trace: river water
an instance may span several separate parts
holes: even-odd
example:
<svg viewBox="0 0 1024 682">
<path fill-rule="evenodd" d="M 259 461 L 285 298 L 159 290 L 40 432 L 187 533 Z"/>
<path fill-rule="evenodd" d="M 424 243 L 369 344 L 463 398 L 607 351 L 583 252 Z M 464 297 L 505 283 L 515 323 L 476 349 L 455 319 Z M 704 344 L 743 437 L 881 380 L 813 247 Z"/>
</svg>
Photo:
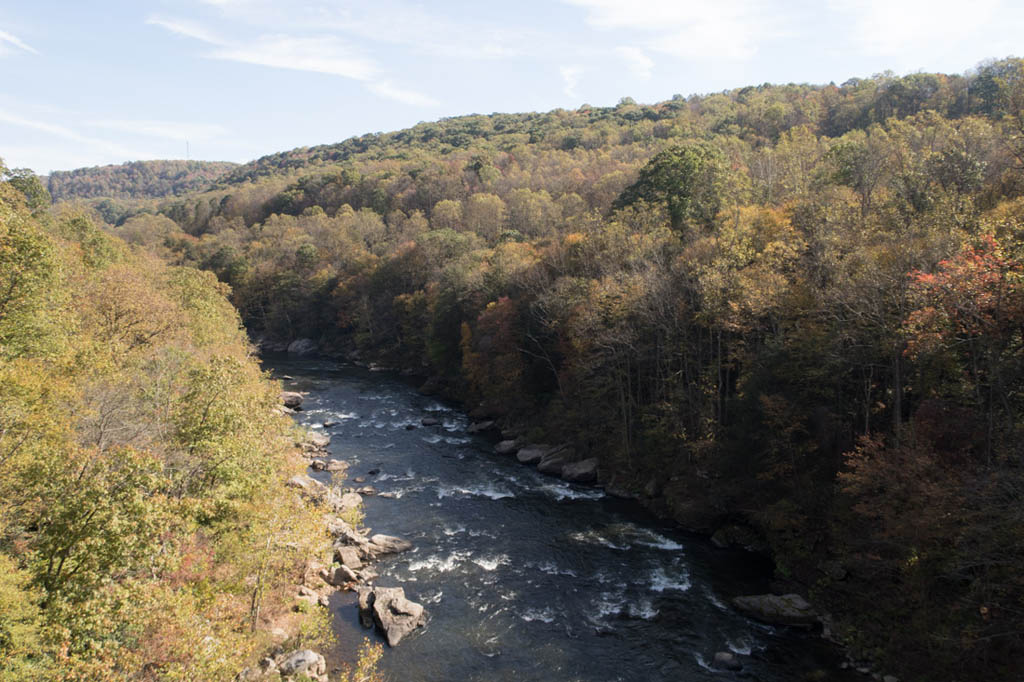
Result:
<svg viewBox="0 0 1024 682">
<path fill-rule="evenodd" d="M 377 532 L 401 536 L 415 543 L 415 549 L 376 564 L 379 586 L 403 586 L 408 597 L 423 604 L 429 612 L 429 624 L 384 654 L 380 668 L 396 681 L 488 680 L 617 681 L 744 679 L 768 682 L 863 679 L 838 670 L 839 652 L 813 636 L 751 621 L 727 606 L 733 595 L 767 592 L 768 567 L 745 553 L 721 550 L 645 513 L 636 503 L 605 496 L 599 489 L 567 484 L 493 452 L 493 440 L 465 433 L 470 421 L 456 407 L 420 394 L 399 375 L 325 361 L 273 361 L 268 364 L 287 389 L 308 392 L 297 421 L 330 434 L 332 456 L 351 462 L 348 485 L 356 477 L 395 498 L 365 497 L 365 524 Z M 351 659 L 364 637 L 378 638 L 360 627 L 353 594 L 337 593 L 331 604 L 339 647 L 328 656 L 334 663 Z M 745 665 L 741 673 L 712 670 L 710 664 L 716 651 L 734 651 Z M 440 419 L 440 426 L 421 427 L 425 415 Z"/>
</svg>

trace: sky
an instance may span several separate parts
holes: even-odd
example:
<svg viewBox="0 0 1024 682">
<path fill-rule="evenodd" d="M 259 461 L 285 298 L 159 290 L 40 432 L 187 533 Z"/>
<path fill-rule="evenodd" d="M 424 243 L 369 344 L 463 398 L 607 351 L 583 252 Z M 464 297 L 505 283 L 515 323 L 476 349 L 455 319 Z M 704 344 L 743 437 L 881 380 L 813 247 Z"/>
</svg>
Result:
<svg viewBox="0 0 1024 682">
<path fill-rule="evenodd" d="M 39 173 L 144 159 L 185 158 L 242 162 L 281 150 L 337 142 L 355 135 L 401 129 L 420 122 L 473 113 L 516 112 L 613 105 L 626 96 L 643 103 L 764 83 L 837 83 L 886 71 L 964 73 L 986 59 L 1023 54 L 1024 4 L 1017 0 L 568 0 L 461 1 L 353 0 L 102 0 L 86 2 L 35 0 L 0 4 L 0 157 L 8 167 L 28 167 Z"/>
</svg>

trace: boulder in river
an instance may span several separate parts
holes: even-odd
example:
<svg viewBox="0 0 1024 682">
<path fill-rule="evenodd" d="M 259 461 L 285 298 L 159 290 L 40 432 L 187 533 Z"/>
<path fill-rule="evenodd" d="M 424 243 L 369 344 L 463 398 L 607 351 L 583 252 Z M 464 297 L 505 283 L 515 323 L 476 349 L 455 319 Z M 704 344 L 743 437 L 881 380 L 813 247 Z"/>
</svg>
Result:
<svg viewBox="0 0 1024 682">
<path fill-rule="evenodd" d="M 741 596 L 733 599 L 733 604 L 738 610 L 751 617 L 766 623 L 808 627 L 815 625 L 819 622 L 819 617 L 810 604 L 800 595 L 794 593 L 782 595 L 774 595 L 770 594 L 760 595 Z"/>
<path fill-rule="evenodd" d="M 346 566 L 353 570 L 358 570 L 362 568 L 363 564 L 360 558 L 359 550 L 352 546 L 341 546 L 335 548 L 335 558 L 342 566 Z"/>
<path fill-rule="evenodd" d="M 547 451 L 537 465 L 537 469 L 542 473 L 557 476 L 561 476 L 565 465 L 569 463 L 573 458 L 574 453 L 573 449 L 565 446 L 561 446 Z"/>
<path fill-rule="evenodd" d="M 713 661 L 713 667 L 724 670 L 737 671 L 741 670 L 743 666 L 736 656 L 736 655 L 730 652 L 720 651 L 715 653 Z"/>
<path fill-rule="evenodd" d="M 331 440 L 330 436 L 325 434 L 314 431 L 310 431 L 305 437 L 305 443 L 306 443 L 317 449 L 324 449 L 329 445 Z"/>
<path fill-rule="evenodd" d="M 425 427 L 437 426 L 441 424 L 441 420 L 435 417 L 426 416 L 421 419 L 421 425 Z"/>
<path fill-rule="evenodd" d="M 490 420 L 472 423 L 467 429 L 467 433 L 474 434 L 484 433 L 495 428 L 495 422 Z"/>
<path fill-rule="evenodd" d="M 381 534 L 375 534 L 369 538 L 371 552 L 376 555 L 380 555 L 404 552 L 412 548 L 413 544 L 406 540 L 393 536 Z"/>
<path fill-rule="evenodd" d="M 343 494 L 337 504 L 337 511 L 343 512 L 358 508 L 363 502 L 362 498 L 358 493 L 352 492 L 348 492 Z"/>
<path fill-rule="evenodd" d="M 503 455 L 510 455 L 514 454 L 519 450 L 518 440 L 502 440 L 494 448 L 496 454 Z"/>
<path fill-rule="evenodd" d="M 597 477 L 598 460 L 595 458 L 589 458 L 584 460 L 567 464 L 562 468 L 561 477 L 566 481 L 582 483 L 590 483 L 596 481 Z"/>
<path fill-rule="evenodd" d="M 365 587 L 359 589 L 360 622 L 366 627 L 370 621 L 384 634 L 390 647 L 397 646 L 404 637 L 426 623 L 426 613 L 422 605 L 413 602 L 405 597 L 404 589 L 400 587 Z"/>
<path fill-rule="evenodd" d="M 303 356 L 307 356 L 316 353 L 318 349 L 317 345 L 312 339 L 306 338 L 301 338 L 293 341 L 288 345 L 287 349 L 288 355 Z"/>
<path fill-rule="evenodd" d="M 294 651 L 277 661 L 277 669 L 283 679 L 287 680 L 299 675 L 304 675 L 315 682 L 327 682 L 327 668 L 325 658 L 320 654 L 308 649 Z"/>
<path fill-rule="evenodd" d="M 530 445 L 519 450 L 516 455 L 517 460 L 524 464 L 538 464 L 544 456 L 552 447 L 548 445 Z"/>
<path fill-rule="evenodd" d="M 296 409 L 300 408 L 304 398 L 304 396 L 300 393 L 292 391 L 282 391 L 280 395 L 280 399 L 284 406 L 290 409 Z"/>
</svg>

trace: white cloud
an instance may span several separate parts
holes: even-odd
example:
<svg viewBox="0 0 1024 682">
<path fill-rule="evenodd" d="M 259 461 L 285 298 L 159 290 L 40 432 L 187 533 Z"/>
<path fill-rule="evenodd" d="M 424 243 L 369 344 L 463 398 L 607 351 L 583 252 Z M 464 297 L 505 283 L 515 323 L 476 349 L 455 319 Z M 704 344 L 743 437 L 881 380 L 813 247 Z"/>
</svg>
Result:
<svg viewBox="0 0 1024 682">
<path fill-rule="evenodd" d="M 214 58 L 279 68 L 313 72 L 340 76 L 360 81 L 368 81 L 377 75 L 378 69 L 372 62 L 354 55 L 351 50 L 332 37 L 300 37 L 285 35 L 267 35 L 242 45 L 223 46 L 210 54 Z"/>
<path fill-rule="evenodd" d="M 974 0 L 970 5 L 957 0 L 829 0 L 828 8 L 843 15 L 851 28 L 850 38 L 858 50 L 867 55 L 888 57 L 921 55 L 926 57 L 947 50 L 950 44 L 976 35 L 992 22 L 1003 3 L 998 0 Z"/>
<path fill-rule="evenodd" d="M 88 127 L 97 128 L 119 132 L 171 140 L 206 141 L 230 134 L 224 126 L 213 124 L 149 120 L 140 121 L 134 120 L 93 120 L 86 123 Z"/>
<path fill-rule="evenodd" d="M 227 45 L 227 41 L 219 37 L 215 33 L 200 25 L 192 22 L 178 19 L 169 19 L 157 17 L 151 17 L 146 20 L 145 24 L 161 27 L 175 34 L 194 39 L 214 45 Z"/>
<path fill-rule="evenodd" d="M 13 46 L 19 50 L 33 54 L 39 54 L 39 52 L 21 40 L 16 36 L 0 29 L 0 55 L 2 55 L 14 52 L 9 46 Z"/>
<path fill-rule="evenodd" d="M 411 105 L 425 107 L 437 106 L 439 102 L 431 97 L 414 91 L 399 88 L 386 81 L 379 81 L 368 85 L 370 91 L 380 96 Z"/>
<path fill-rule="evenodd" d="M 312 72 L 348 78 L 365 84 L 370 91 L 380 96 L 410 105 L 427 107 L 439 104 L 433 98 L 415 91 L 398 87 L 382 77 L 382 70 L 373 60 L 361 56 L 353 46 L 334 35 L 297 35 L 290 33 L 263 34 L 243 40 L 227 40 L 203 26 L 182 20 L 151 17 L 145 23 L 161 27 L 173 33 L 199 40 L 215 47 L 206 57 L 275 68 Z M 214 2 L 223 7 L 234 6 L 234 2 Z"/>
<path fill-rule="evenodd" d="M 0 109 L 0 123 L 33 130 L 52 136 L 57 137 L 85 145 L 111 156 L 124 160 L 143 158 L 148 158 L 149 155 L 100 138 L 83 135 L 71 129 L 61 125 L 48 123 L 32 118 L 28 118 Z"/>
<path fill-rule="evenodd" d="M 568 65 L 560 67 L 560 72 L 563 82 L 563 92 L 569 97 L 575 99 L 579 99 L 579 94 L 577 90 L 578 83 L 583 71 L 581 67 L 573 65 Z"/>
<path fill-rule="evenodd" d="M 629 70 L 634 77 L 640 80 L 650 80 L 652 76 L 652 70 L 654 66 L 654 61 L 647 56 L 643 51 L 638 48 L 629 46 L 622 46 L 615 48 L 615 52 L 621 56 L 626 63 Z"/>
<path fill-rule="evenodd" d="M 779 36 L 778 27 L 783 24 L 780 8 L 765 0 L 635 0 L 625 3 L 620 0 L 562 0 L 568 4 L 583 8 L 587 11 L 586 23 L 593 28 L 601 30 L 633 31 L 642 36 L 644 45 L 649 49 L 683 58 L 713 60 L 717 59 L 746 60 L 753 56 L 762 42 Z"/>
</svg>

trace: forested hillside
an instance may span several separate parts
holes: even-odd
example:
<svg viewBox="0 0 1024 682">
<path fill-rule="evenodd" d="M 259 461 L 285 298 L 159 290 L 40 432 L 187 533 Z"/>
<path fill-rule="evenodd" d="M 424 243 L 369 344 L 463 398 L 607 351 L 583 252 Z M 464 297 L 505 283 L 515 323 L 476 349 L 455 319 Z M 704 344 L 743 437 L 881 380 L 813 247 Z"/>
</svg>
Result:
<svg viewBox="0 0 1024 682">
<path fill-rule="evenodd" d="M 136 161 L 123 164 L 54 172 L 47 179 L 48 190 L 55 201 L 92 198 L 141 199 L 160 198 L 204 190 L 235 167 L 234 163 L 199 161 L 160 160 L 156 161 Z"/>
<path fill-rule="evenodd" d="M 173 199 L 119 221 L 113 232 L 174 262 L 209 269 L 232 288 L 232 298 L 253 335 L 279 341 L 312 336 L 327 350 L 350 351 L 430 376 L 476 409 L 548 442 L 569 441 L 580 457 L 599 456 L 604 484 L 698 531 L 738 528 L 768 543 L 781 581 L 805 587 L 835 619 L 837 636 L 904 679 L 1019 680 L 1024 652 L 1024 456 L 1021 412 L 1024 382 L 1024 61 L 1009 59 L 984 65 L 968 76 L 882 75 L 837 86 L 760 86 L 646 106 L 626 99 L 613 108 L 448 119 L 397 132 L 274 155 L 234 169 L 212 191 Z"/>
<path fill-rule="evenodd" d="M 294 456 L 291 420 L 275 412 L 280 390 L 261 374 L 223 286 L 208 272 L 170 266 L 106 233 L 82 212 L 66 206 L 47 212 L 41 183 L 30 175 L 10 172 L 0 164 L 0 680 L 228 680 L 280 640 L 269 626 L 291 628 L 296 644 L 315 643 L 324 633 L 322 614 L 292 614 L 294 582 L 327 540 L 318 517 L 284 483 L 305 466 Z"/>
</svg>

